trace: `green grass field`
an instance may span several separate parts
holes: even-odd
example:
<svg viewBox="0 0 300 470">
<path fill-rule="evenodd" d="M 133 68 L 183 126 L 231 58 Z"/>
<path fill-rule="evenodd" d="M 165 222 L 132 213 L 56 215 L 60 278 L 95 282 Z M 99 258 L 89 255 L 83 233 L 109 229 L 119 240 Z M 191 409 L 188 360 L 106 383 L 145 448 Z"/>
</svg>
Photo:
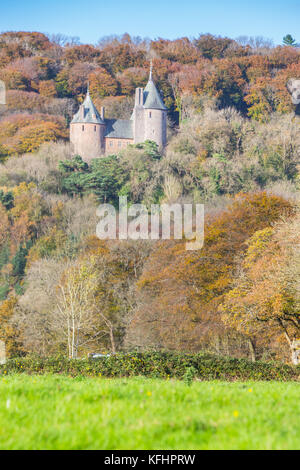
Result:
<svg viewBox="0 0 300 470">
<path fill-rule="evenodd" d="M 276 382 L 231 383 L 227 382 L 194 382 L 189 386 L 183 382 L 172 380 L 145 379 L 140 377 L 125 379 L 84 378 L 80 377 L 11 375 L 0 380 L 0 449 L 203 449 L 300 449 L 300 384 L 293 382 L 282 383 Z"/>
</svg>

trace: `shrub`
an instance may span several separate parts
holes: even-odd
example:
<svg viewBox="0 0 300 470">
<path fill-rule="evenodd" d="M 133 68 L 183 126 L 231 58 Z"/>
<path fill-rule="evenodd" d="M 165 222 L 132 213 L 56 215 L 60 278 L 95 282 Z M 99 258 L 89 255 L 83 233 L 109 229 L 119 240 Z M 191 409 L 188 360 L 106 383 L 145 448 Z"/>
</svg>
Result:
<svg viewBox="0 0 300 470">
<path fill-rule="evenodd" d="M 133 352 L 129 353 L 121 353 L 98 360 L 86 359 L 70 359 L 63 357 L 56 357 L 42 358 L 37 356 L 9 359 L 6 364 L 0 366 L 0 376 L 12 373 L 45 374 L 49 373 L 66 374 L 74 377 L 81 376 L 127 377 L 141 375 L 151 377 L 167 378 L 171 377 L 184 380 L 190 383 L 192 379 L 207 380 L 225 380 L 229 381 L 240 380 L 278 380 L 282 381 L 299 380 L 300 368 L 285 364 L 272 362 L 267 363 L 261 362 L 254 363 L 244 359 L 239 359 L 218 356 L 206 353 L 191 354 L 167 352 L 148 352 L 144 353 Z"/>
</svg>

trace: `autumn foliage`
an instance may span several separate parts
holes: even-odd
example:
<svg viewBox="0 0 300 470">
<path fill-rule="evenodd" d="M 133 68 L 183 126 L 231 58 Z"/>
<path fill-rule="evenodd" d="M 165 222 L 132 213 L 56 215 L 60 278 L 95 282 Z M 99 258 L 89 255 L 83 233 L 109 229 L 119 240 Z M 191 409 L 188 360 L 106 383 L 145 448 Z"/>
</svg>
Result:
<svg viewBox="0 0 300 470">
<path fill-rule="evenodd" d="M 42 33 L 34 32 L 9 32 L 0 34 L 0 79 L 5 82 L 8 92 L 8 112 L 14 114 L 25 111 L 63 116 L 66 120 L 65 125 L 69 124 L 70 116 L 82 101 L 89 81 L 92 96 L 97 106 L 101 106 L 106 98 L 113 98 L 105 103 L 109 112 L 113 110 L 122 114 L 122 99 L 133 96 L 136 87 L 146 85 L 149 69 L 149 57 L 153 57 L 154 77 L 166 103 L 170 119 L 177 124 L 182 118 L 182 107 L 185 96 L 209 96 L 216 100 L 219 108 L 234 107 L 244 115 L 262 122 L 268 121 L 272 113 L 289 114 L 293 109 L 285 84 L 288 78 L 300 78 L 300 61 L 299 48 L 288 46 L 271 47 L 263 44 L 257 47 L 243 44 L 231 39 L 205 34 L 191 40 L 185 37 L 171 40 L 161 38 L 151 41 L 139 38 L 131 38 L 128 34 L 118 37 L 114 36 L 100 40 L 97 45 L 81 44 L 71 39 L 49 38 Z M 49 120 L 45 115 L 42 119 L 48 129 L 42 137 L 40 130 L 29 132 L 28 139 L 33 142 L 28 145 L 28 151 L 34 150 L 45 140 L 63 138 L 52 125 L 47 124 Z M 26 151 L 21 144 L 9 150 L 5 156 Z M 73 104 L 64 102 L 65 99 L 71 100 Z M 37 122 L 32 125 L 40 126 Z"/>
<path fill-rule="evenodd" d="M 81 44 L 77 39 L 58 35 L 51 37 L 35 32 L 9 32 L 0 34 L 0 78 L 6 85 L 7 105 L 0 107 L 0 339 L 5 339 L 9 356 L 24 354 L 81 356 L 95 350 L 107 352 L 154 349 L 197 353 L 201 351 L 242 358 L 292 361 L 293 343 L 299 341 L 299 219 L 298 208 L 300 141 L 299 126 L 286 85 L 288 78 L 300 78 L 300 54 L 298 46 L 274 46 L 260 39 L 245 42 L 206 34 L 193 38 L 147 40 L 124 35 L 102 38 L 97 45 Z M 130 119 L 136 87 L 144 87 L 148 80 L 150 57 L 153 64 L 153 77 L 168 109 L 168 146 L 162 153 L 152 141 L 129 146 L 112 155 L 86 163 L 80 155 L 72 156 L 68 140 L 70 120 L 84 98 L 88 85 L 96 107 L 105 106 L 107 118 Z M 129 203 L 143 203 L 149 210 L 152 203 L 205 203 L 205 240 L 202 250 L 185 251 L 185 240 L 100 241 L 95 237 L 96 207 L 101 201 L 117 205 L 119 195 L 126 195 Z"/>
<path fill-rule="evenodd" d="M 245 253 L 247 239 L 258 230 L 262 230 L 284 214 L 291 214 L 292 209 L 289 203 L 280 198 L 261 193 L 237 196 L 230 207 L 216 217 L 209 218 L 205 226 L 205 236 L 204 247 L 198 251 L 186 251 L 184 242 L 160 242 L 149 260 L 139 281 L 139 304 L 131 324 L 131 329 L 128 333 L 128 341 L 141 341 L 150 347 L 171 348 L 194 351 L 198 349 L 200 344 L 208 346 L 211 336 L 223 335 L 224 327 L 217 309 L 224 295 L 231 287 L 238 257 Z"/>
</svg>

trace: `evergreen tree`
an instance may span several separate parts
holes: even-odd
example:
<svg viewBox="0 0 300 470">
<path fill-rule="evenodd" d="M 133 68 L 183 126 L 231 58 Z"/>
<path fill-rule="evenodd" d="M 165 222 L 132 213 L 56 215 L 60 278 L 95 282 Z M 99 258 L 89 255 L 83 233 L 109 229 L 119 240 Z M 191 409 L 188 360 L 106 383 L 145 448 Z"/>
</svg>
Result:
<svg viewBox="0 0 300 470">
<path fill-rule="evenodd" d="M 111 156 L 104 157 L 100 159 L 96 159 L 91 162 L 91 172 L 85 176 L 84 183 L 85 187 L 88 192 L 93 192 L 101 203 L 114 203 L 118 204 L 118 194 L 127 176 L 120 164 L 118 157 L 115 155 L 109 155 Z"/>
<path fill-rule="evenodd" d="M 0 190 L 0 201 L 2 204 L 6 209 L 6 210 L 10 210 L 14 205 L 14 197 L 12 192 L 10 191 L 6 193 L 5 194 L 3 190 Z"/>
<path fill-rule="evenodd" d="M 29 250 L 32 246 L 32 241 L 28 241 L 25 246 L 20 246 L 18 250 L 12 260 L 13 270 L 12 274 L 20 280 L 23 276 L 25 272 L 26 263 L 27 261 L 27 257 Z"/>
<path fill-rule="evenodd" d="M 59 163 L 59 169 L 63 174 L 67 174 L 79 172 L 87 172 L 89 169 L 89 165 L 85 162 L 83 160 L 81 156 L 77 155 L 75 155 L 71 160 L 61 161 Z"/>
<path fill-rule="evenodd" d="M 7 244 L 0 249 L 0 272 L 2 268 L 2 267 L 6 265 L 9 261 L 10 252 L 9 245 Z"/>
<path fill-rule="evenodd" d="M 289 34 L 287 34 L 287 35 L 283 37 L 283 44 L 285 45 L 292 46 L 296 46 L 296 42 L 294 38 Z"/>
<path fill-rule="evenodd" d="M 9 290 L 9 286 L 8 283 L 7 283 L 0 285 L 0 301 L 2 301 L 6 300 Z"/>
</svg>

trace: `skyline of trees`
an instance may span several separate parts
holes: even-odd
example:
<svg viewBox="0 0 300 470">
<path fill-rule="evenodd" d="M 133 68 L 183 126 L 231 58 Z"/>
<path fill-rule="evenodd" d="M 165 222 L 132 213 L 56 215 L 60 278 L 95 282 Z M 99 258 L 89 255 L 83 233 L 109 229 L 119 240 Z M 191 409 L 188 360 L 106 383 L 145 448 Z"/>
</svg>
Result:
<svg viewBox="0 0 300 470">
<path fill-rule="evenodd" d="M 208 97 L 215 100 L 218 108 L 235 107 L 243 116 L 266 123 L 273 113 L 283 114 L 292 112 L 293 107 L 285 84 L 290 77 L 300 78 L 300 51 L 291 35 L 285 35 L 286 46 L 275 46 L 269 41 L 261 37 L 252 38 L 242 37 L 236 39 L 224 38 L 206 33 L 191 39 L 185 37 L 173 40 L 164 39 L 148 40 L 131 37 L 127 34 L 107 37 L 99 41 L 97 45 L 82 44 L 73 38 L 69 39 L 62 35 L 51 36 L 36 32 L 7 32 L 0 34 L 0 79 L 4 81 L 7 89 L 7 109 L 0 112 L 0 160 L 12 155 L 35 151 L 43 142 L 68 138 L 68 128 L 71 118 L 83 99 L 89 82 L 91 94 L 97 107 L 104 105 L 108 119 L 114 116 L 129 118 L 132 108 L 135 88 L 146 84 L 149 72 L 149 63 L 152 58 L 154 78 L 167 106 L 170 125 L 177 125 L 184 117 L 184 105 L 188 98 Z M 28 128 L 28 114 L 36 121 Z"/>
</svg>

